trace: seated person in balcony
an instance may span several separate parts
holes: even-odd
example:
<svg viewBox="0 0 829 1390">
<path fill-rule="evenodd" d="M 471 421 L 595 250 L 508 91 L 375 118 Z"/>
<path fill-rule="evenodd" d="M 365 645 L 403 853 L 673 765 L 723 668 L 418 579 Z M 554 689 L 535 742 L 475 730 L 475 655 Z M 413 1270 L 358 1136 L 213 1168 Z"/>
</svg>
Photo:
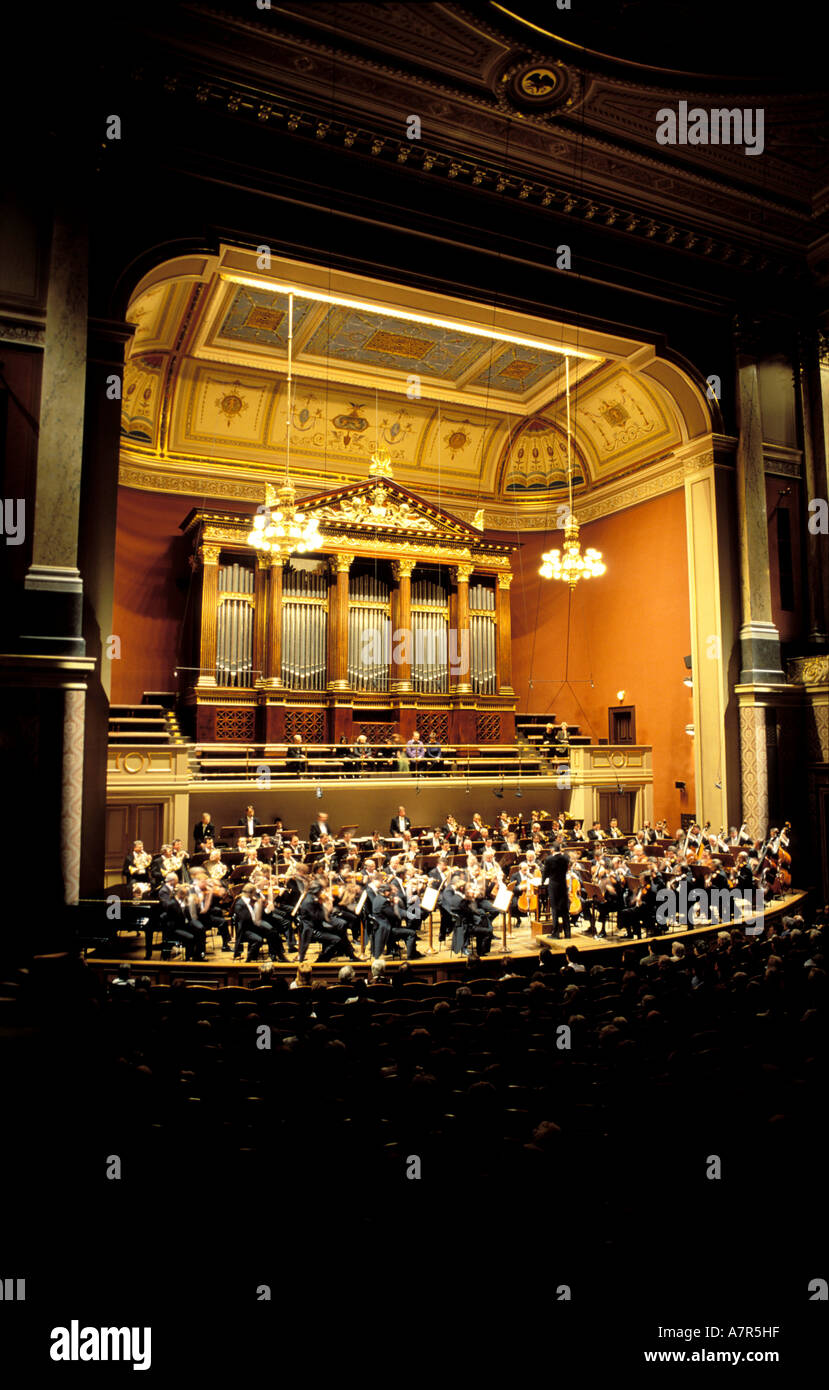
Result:
<svg viewBox="0 0 829 1390">
<path fill-rule="evenodd" d="M 434 732 L 431 732 L 425 750 L 425 758 L 424 765 L 427 770 L 437 772 L 442 770 L 444 766 L 443 752 L 442 747 Z"/>
<path fill-rule="evenodd" d="M 555 740 L 557 745 L 566 747 L 569 742 L 569 730 L 566 722 L 563 718 L 560 725 L 555 728 Z"/>
<path fill-rule="evenodd" d="M 361 773 L 372 770 L 374 763 L 374 756 L 373 749 L 368 743 L 366 735 L 359 735 L 351 748 L 351 756 L 354 763 Z"/>
<path fill-rule="evenodd" d="M 286 750 L 286 760 L 297 775 L 301 775 L 308 771 L 308 751 L 299 734 L 295 734 L 291 743 Z"/>
<path fill-rule="evenodd" d="M 403 745 L 400 734 L 396 733 L 392 737 L 392 742 L 388 751 L 390 756 L 389 760 L 392 768 L 404 773 L 408 773 L 410 769 L 410 764 L 406 749 Z"/>
<path fill-rule="evenodd" d="M 200 821 L 194 828 L 193 835 L 195 851 L 198 851 L 203 848 L 203 842 L 205 838 L 210 837 L 211 839 L 215 838 L 215 828 L 210 813 L 203 812 Z"/>
<path fill-rule="evenodd" d="M 421 764 L 425 757 L 425 746 L 421 740 L 419 732 L 415 730 L 406 746 L 406 755 L 409 760 L 410 764 L 414 764 L 415 771 L 419 770 Z"/>
<path fill-rule="evenodd" d="M 251 838 L 255 837 L 256 833 L 256 828 L 262 823 L 255 815 L 254 806 L 248 805 L 245 810 L 245 815 L 237 820 L 237 825 L 245 828 L 247 836 Z"/>
<path fill-rule="evenodd" d="M 551 751 L 558 741 L 556 726 L 551 722 L 545 726 L 544 733 L 541 740 L 542 748 Z"/>
</svg>

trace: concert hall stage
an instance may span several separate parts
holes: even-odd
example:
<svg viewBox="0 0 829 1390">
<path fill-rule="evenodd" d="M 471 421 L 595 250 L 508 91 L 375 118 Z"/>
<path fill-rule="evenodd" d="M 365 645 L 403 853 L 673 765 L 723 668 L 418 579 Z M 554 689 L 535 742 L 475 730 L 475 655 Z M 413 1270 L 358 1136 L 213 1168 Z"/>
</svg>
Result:
<svg viewBox="0 0 829 1390">
<path fill-rule="evenodd" d="M 693 941 L 729 928 L 729 924 L 709 923 L 690 929 L 681 928 L 651 937 L 627 938 L 614 932 L 604 941 L 575 928 L 570 940 L 546 936 L 542 924 L 526 925 L 507 934 L 507 950 L 503 945 L 503 932 L 497 930 L 489 956 L 471 959 L 476 975 L 486 974 L 484 967 L 488 961 L 499 975 L 515 964 L 522 973 L 529 973 L 528 967 L 544 946 L 563 958 L 567 945 L 577 945 L 589 966 L 607 958 L 610 964 L 615 953 L 632 949 L 644 955 L 652 942 Z M 123 962 L 130 962 L 136 975 L 148 975 L 154 984 L 170 984 L 175 978 L 184 978 L 187 983 L 209 986 L 248 986 L 261 980 L 259 961 L 250 964 L 233 960 L 231 950 L 225 951 L 218 942 L 205 962 L 191 962 L 180 958 L 171 960 L 145 959 L 143 935 L 138 932 L 119 938 L 123 948 L 117 955 L 103 957 L 91 952 L 85 961 L 111 979 Z M 434 924 L 434 949 L 429 951 L 427 927 L 418 948 L 427 952 L 421 959 L 407 963 L 414 977 L 430 982 L 461 981 L 470 974 L 470 958 L 437 948 L 437 917 Z M 776 901 L 761 916 L 767 927 L 803 908 L 809 893 L 797 890 Z M 312 980 L 335 984 L 345 958 L 318 966 L 314 963 L 319 947 L 311 946 L 306 959 L 314 965 Z M 271 973 L 291 979 L 296 975 L 297 962 L 295 957 L 285 964 L 274 963 Z M 387 975 L 395 974 L 405 959 L 386 959 Z M 368 970 L 369 960 L 355 963 L 360 975 Z"/>
</svg>

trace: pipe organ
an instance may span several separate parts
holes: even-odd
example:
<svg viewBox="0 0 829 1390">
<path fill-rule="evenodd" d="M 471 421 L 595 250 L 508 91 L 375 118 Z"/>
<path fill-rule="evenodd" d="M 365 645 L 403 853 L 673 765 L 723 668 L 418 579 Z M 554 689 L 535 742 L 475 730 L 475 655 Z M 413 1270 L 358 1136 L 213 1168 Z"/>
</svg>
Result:
<svg viewBox="0 0 829 1390">
<path fill-rule="evenodd" d="M 195 603 L 190 605 L 192 653 L 180 665 L 182 716 L 198 743 L 231 738 L 278 745 L 298 730 L 310 742 L 331 743 L 355 737 L 360 723 L 378 725 L 407 739 L 415 727 L 441 729 L 444 741 L 459 744 L 512 741 L 516 700 L 511 683 L 509 587 L 514 543 L 488 539 L 483 532 L 389 480 L 388 473 L 299 501 L 296 511 L 313 510 L 323 542 L 315 556 L 256 552 L 247 544 L 250 515 L 194 509 L 181 525 L 194 544 Z"/>
<path fill-rule="evenodd" d="M 470 586 L 469 600 L 470 610 L 470 661 L 471 681 L 473 692 L 481 694 L 494 694 L 496 689 L 496 595 L 493 587 L 478 583 Z"/>
<path fill-rule="evenodd" d="M 417 579 L 412 582 L 412 683 L 415 690 L 429 692 L 443 692 L 449 689 L 449 595 L 445 581 L 430 579 Z"/>
<path fill-rule="evenodd" d="M 218 601 L 216 625 L 216 657 L 215 676 L 217 684 L 234 687 L 250 687 L 253 676 L 252 663 L 254 611 L 254 572 L 252 564 L 234 564 L 218 568 Z"/>
<path fill-rule="evenodd" d="M 350 687 L 357 690 L 388 691 L 392 644 L 390 584 L 375 573 L 350 574 L 349 583 L 348 631 L 348 679 Z"/>
<path fill-rule="evenodd" d="M 298 561 L 295 566 L 290 563 L 284 567 L 282 578 L 282 626 L 281 679 L 285 689 L 322 691 L 326 684 L 326 652 L 328 619 L 326 575 L 322 563 L 309 564 Z"/>
</svg>

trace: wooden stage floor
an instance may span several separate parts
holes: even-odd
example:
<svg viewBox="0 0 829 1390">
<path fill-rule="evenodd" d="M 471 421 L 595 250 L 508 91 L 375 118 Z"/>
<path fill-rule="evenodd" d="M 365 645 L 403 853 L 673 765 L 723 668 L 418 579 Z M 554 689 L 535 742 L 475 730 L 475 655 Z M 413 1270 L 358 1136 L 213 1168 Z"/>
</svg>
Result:
<svg viewBox="0 0 829 1390">
<path fill-rule="evenodd" d="M 645 953 L 646 944 L 652 941 L 690 940 L 727 928 L 729 924 L 704 922 L 692 928 L 678 928 L 649 937 L 631 939 L 612 930 L 607 939 L 597 939 L 589 933 L 587 923 L 580 921 L 570 939 L 549 937 L 544 929 L 549 923 L 533 924 L 525 917 L 520 927 L 506 934 L 506 949 L 502 929 L 496 929 L 489 957 L 502 968 L 505 961 L 527 961 L 537 958 L 540 949 L 546 946 L 555 954 L 563 955 L 568 945 L 577 945 L 581 954 L 590 956 L 593 964 L 606 952 L 632 947 Z M 268 960 L 264 949 L 259 962 L 233 961 L 232 950 L 225 951 L 218 939 L 209 945 L 205 962 L 185 961 L 183 956 L 160 962 L 165 973 L 176 974 L 185 969 L 190 979 L 204 975 L 206 980 L 217 974 L 231 978 L 242 972 L 246 978 L 258 974 L 259 964 Z M 468 958 L 438 947 L 438 922 L 435 914 L 431 948 L 428 927 L 423 930 L 417 946 L 423 957 L 410 963 L 411 970 L 431 974 L 438 967 L 442 976 L 448 975 L 453 967 L 465 968 Z M 95 954 L 88 956 L 89 963 L 107 967 L 129 962 L 135 966 L 159 967 L 159 948 L 155 949 L 152 960 L 145 960 L 144 935 L 131 933 L 119 936 L 119 952 L 105 957 Z M 768 926 L 802 907 L 808 895 L 804 892 L 792 892 L 771 904 L 761 916 Z M 344 956 L 313 970 L 315 978 L 333 979 L 345 962 Z M 281 974 L 295 975 L 298 957 L 293 953 L 286 964 L 274 964 L 273 969 Z M 308 951 L 307 960 L 314 964 L 320 948 L 314 944 Z M 393 971 L 403 960 L 402 955 L 399 960 L 388 960 L 388 966 Z"/>
</svg>

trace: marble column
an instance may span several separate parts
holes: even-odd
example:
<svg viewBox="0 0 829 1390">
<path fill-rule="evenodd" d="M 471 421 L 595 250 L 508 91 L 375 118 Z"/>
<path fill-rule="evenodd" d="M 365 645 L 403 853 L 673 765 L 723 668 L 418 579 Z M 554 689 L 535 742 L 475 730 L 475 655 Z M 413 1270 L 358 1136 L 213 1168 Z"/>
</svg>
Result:
<svg viewBox="0 0 829 1390">
<path fill-rule="evenodd" d="M 327 656 L 328 690 L 348 690 L 348 622 L 349 600 L 349 571 L 354 556 L 342 553 L 333 556 L 329 594 Z"/>
<path fill-rule="evenodd" d="M 263 568 L 264 593 L 262 674 L 258 683 L 268 688 L 278 689 L 282 687 L 282 639 L 284 562 L 281 556 L 258 557 Z"/>
<path fill-rule="evenodd" d="M 64 694 L 60 843 L 61 865 L 66 903 L 76 903 L 79 897 L 81 857 L 81 833 L 83 801 L 84 739 L 84 711 L 86 695 L 85 687 L 66 688 Z"/>
<path fill-rule="evenodd" d="M 393 634 L 393 649 L 391 683 L 392 691 L 400 693 L 410 692 L 412 688 L 412 666 L 413 644 L 411 605 L 411 577 L 415 562 L 410 559 L 393 561 L 392 566 L 392 573 L 397 585 L 394 607 L 395 621 L 395 630 Z"/>
<path fill-rule="evenodd" d="M 755 352 L 740 344 L 737 353 L 736 403 L 737 407 L 738 442 L 736 455 L 742 625 L 740 631 L 741 653 L 740 684 L 776 684 L 784 681 L 781 663 L 779 633 L 772 619 L 764 456 L 757 359 Z"/>
<path fill-rule="evenodd" d="M 471 692 L 470 650 L 469 581 L 475 567 L 470 564 L 461 564 L 450 569 L 450 575 L 456 587 L 456 600 L 455 615 L 456 629 L 453 646 L 452 634 L 450 632 L 450 657 L 453 667 L 452 679 L 456 693 L 462 694 Z"/>
<path fill-rule="evenodd" d="M 216 687 L 217 624 L 218 590 L 218 562 L 221 548 L 216 545 L 202 544 L 198 552 L 203 566 L 202 581 L 200 619 L 200 673 L 197 683 L 199 687 Z"/>
<path fill-rule="evenodd" d="M 827 456 L 821 395 L 820 365 L 817 334 L 803 334 L 799 343 L 799 360 L 796 378 L 801 437 L 803 442 L 804 476 L 807 507 L 813 500 L 827 498 Z M 829 559 L 824 535 L 811 533 L 807 526 L 803 529 L 806 549 L 806 576 L 808 611 L 808 641 L 814 650 L 825 650 L 829 641 Z"/>
<path fill-rule="evenodd" d="M 498 574 L 497 605 L 498 662 L 498 694 L 513 695 L 514 693 L 511 683 L 512 676 L 511 665 L 511 621 L 510 588 L 513 578 L 511 574 Z"/>
<path fill-rule="evenodd" d="M 27 524 L 32 530 L 32 560 L 25 580 L 21 622 L 21 644 L 24 650 L 61 656 L 84 656 L 86 647 L 82 635 L 83 592 L 78 563 L 78 527 L 81 490 L 86 374 L 88 295 L 88 243 L 86 221 L 80 206 L 67 199 L 58 208 L 54 217 L 50 258 L 34 507 L 27 498 Z M 116 399 L 110 408 L 119 411 Z"/>
</svg>

